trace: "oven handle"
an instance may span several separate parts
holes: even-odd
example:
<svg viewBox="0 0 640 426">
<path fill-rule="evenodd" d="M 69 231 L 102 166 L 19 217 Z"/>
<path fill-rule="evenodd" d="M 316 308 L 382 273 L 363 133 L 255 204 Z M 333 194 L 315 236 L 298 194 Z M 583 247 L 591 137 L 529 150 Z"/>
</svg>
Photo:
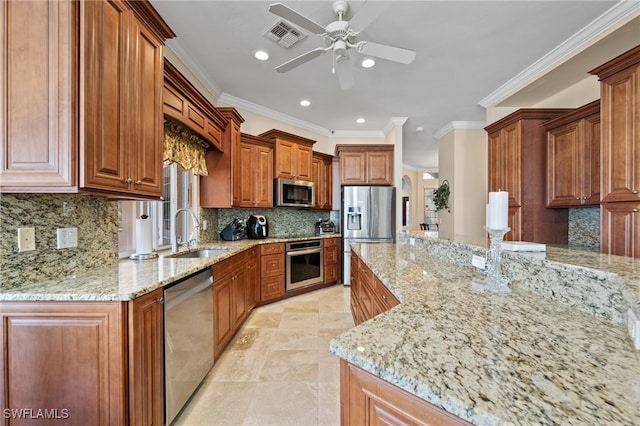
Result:
<svg viewBox="0 0 640 426">
<path fill-rule="evenodd" d="M 311 248 L 309 249 L 297 250 L 286 252 L 287 256 L 291 256 L 307 254 L 316 253 L 320 253 L 324 250 L 321 248 Z"/>
</svg>

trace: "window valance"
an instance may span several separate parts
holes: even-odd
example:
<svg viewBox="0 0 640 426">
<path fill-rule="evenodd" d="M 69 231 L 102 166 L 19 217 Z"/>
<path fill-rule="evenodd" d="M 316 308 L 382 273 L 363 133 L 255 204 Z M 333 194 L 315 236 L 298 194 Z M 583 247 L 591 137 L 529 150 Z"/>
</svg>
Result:
<svg viewBox="0 0 640 426">
<path fill-rule="evenodd" d="M 205 155 L 207 143 L 199 136 L 187 128 L 174 121 L 165 118 L 164 123 L 164 133 L 163 160 L 176 163 L 187 170 L 192 169 L 195 174 L 205 176 L 209 174 L 206 166 Z"/>
</svg>

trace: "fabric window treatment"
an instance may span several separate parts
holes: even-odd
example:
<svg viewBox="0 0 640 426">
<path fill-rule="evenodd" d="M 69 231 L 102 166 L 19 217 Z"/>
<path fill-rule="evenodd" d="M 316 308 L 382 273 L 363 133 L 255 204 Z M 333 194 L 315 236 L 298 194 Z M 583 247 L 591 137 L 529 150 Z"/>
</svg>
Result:
<svg viewBox="0 0 640 426">
<path fill-rule="evenodd" d="M 186 170 L 193 170 L 196 175 L 207 176 L 208 172 L 206 165 L 205 155 L 207 144 L 202 138 L 192 131 L 176 122 L 165 118 L 164 127 L 163 160 L 177 163 Z"/>
</svg>

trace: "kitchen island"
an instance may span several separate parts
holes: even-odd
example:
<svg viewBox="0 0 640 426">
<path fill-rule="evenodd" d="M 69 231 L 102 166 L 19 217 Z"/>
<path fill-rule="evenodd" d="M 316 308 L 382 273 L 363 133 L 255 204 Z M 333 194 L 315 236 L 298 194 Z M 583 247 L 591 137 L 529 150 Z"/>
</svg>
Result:
<svg viewBox="0 0 640 426">
<path fill-rule="evenodd" d="M 592 255 L 548 247 L 546 255 L 504 253 L 503 270 L 511 280 L 512 294 L 500 295 L 477 290 L 474 284 L 485 276 L 470 265 L 471 253 L 482 253 L 482 248 L 454 242 L 430 241 L 417 235 L 400 238 L 400 244 L 370 244 L 352 245 L 354 253 L 400 301 L 399 305 L 344 333 L 330 342 L 330 351 L 348 363 L 468 422 L 486 425 L 524 424 L 640 424 L 640 360 L 624 323 L 627 308 L 637 308 L 639 265 L 638 261 Z M 541 273 L 532 274 L 522 265 L 535 265 Z M 582 301 L 571 300 L 571 294 L 587 293 Z M 344 399 L 349 393 L 342 389 L 343 407 L 350 404 Z M 603 298 L 601 306 L 593 306 L 597 298 Z M 582 265 L 581 257 L 589 261 L 590 266 Z"/>
</svg>

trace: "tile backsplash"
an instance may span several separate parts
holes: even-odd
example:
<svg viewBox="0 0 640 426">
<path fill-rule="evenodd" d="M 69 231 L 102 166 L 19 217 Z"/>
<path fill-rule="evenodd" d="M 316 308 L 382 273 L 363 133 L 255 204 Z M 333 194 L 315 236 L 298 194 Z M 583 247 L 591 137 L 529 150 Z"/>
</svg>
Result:
<svg viewBox="0 0 640 426">
<path fill-rule="evenodd" d="M 13 287 L 23 282 L 30 282 L 68 275 L 94 268 L 118 264 L 117 203 L 104 198 L 84 195 L 36 194 L 2 194 L 0 201 L 0 276 L 0 289 Z M 61 249 L 56 249 L 56 228 L 76 227 L 78 231 L 78 247 Z M 31 227 L 35 228 L 36 249 L 32 251 L 17 252 L 17 231 L 18 227 Z"/>
<path fill-rule="evenodd" d="M 599 251 L 600 245 L 600 206 L 595 207 L 586 207 L 569 209 L 569 230 L 568 241 L 569 247 L 578 248 L 594 251 Z"/>
</svg>

